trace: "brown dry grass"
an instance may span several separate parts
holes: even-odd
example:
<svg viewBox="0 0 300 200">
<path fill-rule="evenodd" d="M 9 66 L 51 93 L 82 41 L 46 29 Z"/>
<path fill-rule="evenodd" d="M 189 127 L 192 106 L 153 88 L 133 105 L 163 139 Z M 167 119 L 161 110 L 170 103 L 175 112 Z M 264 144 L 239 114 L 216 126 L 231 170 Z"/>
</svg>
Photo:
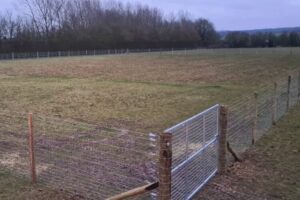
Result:
<svg viewBox="0 0 300 200">
<path fill-rule="evenodd" d="M 32 60 L 0 61 L 0 109 L 11 111 L 26 112 L 30 111 L 42 115 L 54 116 L 63 118 L 70 118 L 95 124 L 100 123 L 106 123 L 113 126 L 142 129 L 144 131 L 159 131 L 198 112 L 215 103 L 229 103 L 238 97 L 251 93 L 260 86 L 278 77 L 286 76 L 289 70 L 298 69 L 300 62 L 300 57 L 296 55 L 211 55 L 194 54 L 178 55 L 139 54 L 116 56 L 79 57 Z M 25 180 L 14 177 L 4 170 L 0 170 L 0 199 L 67 199 L 62 192 L 55 192 L 38 187 L 30 187 Z M 247 171 L 247 177 L 252 174 L 253 168 Z M 21 125 L 15 121 L 10 121 L 11 126 L 15 124 Z"/>
<path fill-rule="evenodd" d="M 161 130 L 185 118 L 190 116 L 215 103 L 227 103 L 239 96 L 252 92 L 259 86 L 274 79 L 288 74 L 289 70 L 296 69 L 300 61 L 300 57 L 296 55 L 272 55 L 268 54 L 258 55 L 202 55 L 195 53 L 186 55 L 132 54 L 131 55 L 57 58 L 34 60 L 0 61 L 0 92 L 2 97 L 0 101 L 0 108 L 5 109 L 29 112 L 30 111 L 41 114 L 66 118 L 78 119 L 92 123 L 105 122 L 114 126 L 147 130 Z"/>
<path fill-rule="evenodd" d="M 285 73 L 287 69 L 294 69 L 298 64 L 300 59 L 298 56 L 284 55 L 262 55 L 258 56 L 252 55 L 204 55 L 178 55 L 176 56 L 160 55 L 131 54 L 133 55 L 114 56 L 81 57 L 65 58 L 58 58 L 35 60 L 2 61 L 0 65 L 0 75 L 16 76 L 58 78 L 95 78 L 103 80 L 115 80 L 124 81 L 147 82 L 170 83 L 212 83 L 228 81 L 243 82 L 262 77 L 272 78 Z"/>
</svg>

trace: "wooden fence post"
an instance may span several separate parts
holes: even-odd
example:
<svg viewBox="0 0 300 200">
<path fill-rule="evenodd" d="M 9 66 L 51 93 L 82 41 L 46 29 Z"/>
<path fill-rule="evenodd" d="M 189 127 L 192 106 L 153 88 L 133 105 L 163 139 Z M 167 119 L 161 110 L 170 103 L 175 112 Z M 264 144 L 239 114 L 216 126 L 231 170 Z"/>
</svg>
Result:
<svg viewBox="0 0 300 200">
<path fill-rule="evenodd" d="M 300 99 L 300 71 L 299 69 L 298 76 L 298 102 Z"/>
<path fill-rule="evenodd" d="M 172 167 L 172 134 L 170 133 L 162 133 L 160 136 L 160 141 L 159 162 L 159 200 L 171 200 L 171 181 L 172 177 L 171 173 Z"/>
<path fill-rule="evenodd" d="M 35 156 L 34 138 L 33 125 L 33 114 L 31 113 L 30 112 L 28 117 L 29 135 L 29 153 L 30 165 L 31 179 L 32 183 L 36 183 L 36 173 Z"/>
<path fill-rule="evenodd" d="M 255 144 L 256 140 L 257 133 L 257 129 L 258 113 L 258 93 L 255 92 L 254 95 L 254 116 L 253 123 L 252 138 L 252 144 Z"/>
<path fill-rule="evenodd" d="M 272 124 L 275 125 L 276 125 L 277 117 L 277 84 L 275 81 L 274 85 L 273 94 L 272 109 Z"/>
<path fill-rule="evenodd" d="M 287 96 L 287 112 L 289 110 L 290 106 L 290 96 L 291 82 L 291 76 L 288 76 L 288 81 Z"/>
<path fill-rule="evenodd" d="M 221 106 L 220 108 L 219 119 L 219 163 L 218 168 L 219 174 L 224 174 L 226 170 L 227 155 L 227 133 L 228 115 L 228 110 L 225 106 Z"/>
</svg>

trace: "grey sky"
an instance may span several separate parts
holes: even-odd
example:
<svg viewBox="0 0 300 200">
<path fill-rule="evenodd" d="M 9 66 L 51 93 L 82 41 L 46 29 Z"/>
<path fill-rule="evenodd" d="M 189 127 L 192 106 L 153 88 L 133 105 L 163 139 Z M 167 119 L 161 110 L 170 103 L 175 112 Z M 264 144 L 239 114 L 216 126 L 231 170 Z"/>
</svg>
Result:
<svg viewBox="0 0 300 200">
<path fill-rule="evenodd" d="M 193 18 L 202 17 L 207 18 L 213 22 L 218 30 L 242 30 L 247 29 L 268 28 L 287 27 L 300 26 L 300 0 L 139 0 L 125 0 L 131 2 L 139 2 L 160 8 L 162 10 L 167 13 L 182 11 L 188 11 Z M 12 4 L 18 0 L 0 0 L 0 11 L 9 8 L 13 8 Z"/>
</svg>

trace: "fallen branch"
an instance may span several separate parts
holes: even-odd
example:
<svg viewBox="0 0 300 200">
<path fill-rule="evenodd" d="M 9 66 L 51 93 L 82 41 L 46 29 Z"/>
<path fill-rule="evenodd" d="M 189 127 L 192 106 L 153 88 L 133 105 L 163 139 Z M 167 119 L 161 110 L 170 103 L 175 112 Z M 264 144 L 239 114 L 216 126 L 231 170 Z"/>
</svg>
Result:
<svg viewBox="0 0 300 200">
<path fill-rule="evenodd" d="M 134 189 L 123 193 L 107 199 L 105 200 L 124 200 L 130 197 L 136 196 L 150 191 L 155 189 L 159 187 L 159 183 L 157 181 L 156 183 L 152 183 L 141 187 L 137 188 Z"/>
</svg>

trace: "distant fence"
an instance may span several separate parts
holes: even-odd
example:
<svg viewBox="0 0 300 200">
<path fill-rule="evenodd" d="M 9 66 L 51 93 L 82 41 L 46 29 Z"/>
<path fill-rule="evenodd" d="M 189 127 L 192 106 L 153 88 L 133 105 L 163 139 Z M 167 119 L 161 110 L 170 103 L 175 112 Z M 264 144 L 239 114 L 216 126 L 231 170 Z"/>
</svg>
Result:
<svg viewBox="0 0 300 200">
<path fill-rule="evenodd" d="M 135 199 L 158 199 L 162 200 L 179 199 L 190 200 L 217 173 L 223 173 L 226 169 L 227 164 L 235 160 L 239 161 L 242 154 L 272 127 L 291 107 L 300 101 L 300 74 L 294 73 L 293 75 L 261 88 L 255 93 L 244 97 L 240 97 L 226 106 L 216 105 L 168 129 L 160 134 L 147 134 L 134 131 L 110 128 L 100 125 L 93 125 L 82 122 L 42 116 L 38 114 L 25 114 L 2 110 L 0 114 L 0 167 L 11 170 L 15 173 L 31 179 L 32 182 L 36 182 L 49 187 L 76 198 L 95 199 L 107 199 L 116 200 L 131 197 Z"/>
<path fill-rule="evenodd" d="M 137 49 L 120 49 L 98 50 L 87 50 L 81 51 L 83 50 L 75 51 L 46 51 L 41 52 L 39 51 L 35 52 L 9 53 L 0 53 L 0 60 L 6 60 L 29 59 L 52 58 L 57 57 L 63 57 L 86 56 L 111 55 L 125 54 L 134 53 L 157 53 L 169 55 L 189 55 L 193 54 L 210 55 L 236 55 L 251 54 L 255 55 L 264 54 L 284 54 L 288 55 L 295 54 L 300 54 L 300 48 L 296 47 L 290 48 L 287 47 L 283 48 L 225 48 L 227 49 L 221 48 L 216 49 L 210 48 L 212 49 L 198 48 L 175 48 Z"/>
</svg>

